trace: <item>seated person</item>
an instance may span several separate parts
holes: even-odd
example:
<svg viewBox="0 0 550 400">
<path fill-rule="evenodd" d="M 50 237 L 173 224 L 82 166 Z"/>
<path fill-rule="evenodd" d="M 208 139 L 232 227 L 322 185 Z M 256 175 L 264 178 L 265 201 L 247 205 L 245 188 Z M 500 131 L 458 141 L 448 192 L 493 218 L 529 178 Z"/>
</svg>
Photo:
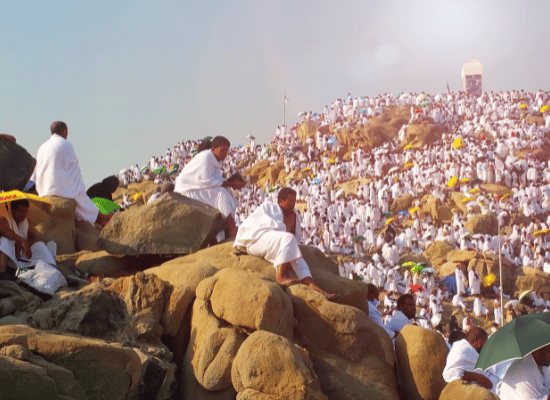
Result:
<svg viewBox="0 0 550 400">
<path fill-rule="evenodd" d="M 219 210 L 227 224 L 226 237 L 231 237 L 237 235 L 237 229 L 234 217 L 235 211 L 238 205 L 238 201 L 229 189 L 240 189 L 245 186 L 244 182 L 236 181 L 229 182 L 222 177 L 222 166 L 221 162 L 226 158 L 229 150 L 230 144 L 229 140 L 221 136 L 217 136 L 212 140 L 210 149 L 205 149 L 199 153 L 187 163 L 177 178 L 174 191 L 191 198 L 207 204 Z"/>
<path fill-rule="evenodd" d="M 115 192 L 119 185 L 119 180 L 117 176 L 113 175 L 106 178 L 101 182 L 95 184 L 90 187 L 85 193 L 91 198 L 104 198 L 113 201 L 111 194 Z"/>
<path fill-rule="evenodd" d="M 5 217 L 0 217 L 0 273 L 3 278 L 9 278 L 6 274 L 8 263 L 13 269 L 22 268 L 27 268 L 32 265 L 36 264 L 36 261 L 41 260 L 54 266 L 56 265 L 55 256 L 56 246 L 53 241 L 49 242 L 47 247 L 43 242 L 36 242 L 36 233 L 33 227 L 27 218 L 29 207 L 29 201 L 25 199 L 15 200 L 10 203 L 0 204 L 0 207 L 7 207 L 7 212 Z M 25 256 L 26 260 L 21 257 Z"/>
<path fill-rule="evenodd" d="M 499 382 L 498 377 L 494 376 L 489 372 L 484 372 L 481 370 L 474 372 L 475 366 L 480 352 L 488 337 L 486 331 L 481 328 L 473 326 L 470 329 L 465 338 L 454 343 L 447 357 L 447 361 L 443 373 L 443 377 L 446 382 L 451 382 L 455 380 L 460 379 L 470 382 L 474 382 L 494 392 L 494 388 Z"/>
<path fill-rule="evenodd" d="M 297 283 L 303 283 L 331 300 L 336 298 L 337 294 L 327 294 L 314 283 L 308 266 L 301 253 L 299 246 L 301 239 L 301 228 L 299 215 L 294 208 L 296 200 L 296 192 L 290 188 L 282 188 L 278 194 L 278 204 L 266 201 L 244 220 L 239 229 L 234 244 L 236 248 L 246 248 L 248 254 L 266 259 L 276 267 L 276 280 L 280 285 L 287 286 Z"/>
<path fill-rule="evenodd" d="M 412 294 L 403 294 L 398 298 L 397 303 L 397 309 L 393 315 L 391 319 L 386 326 L 387 331 L 393 333 L 393 338 L 395 341 L 395 338 L 403 327 L 408 324 L 413 325 L 412 319 L 414 319 L 416 315 L 416 307 L 414 298 Z"/>
<path fill-rule="evenodd" d="M 77 207 L 75 211 L 75 219 L 87 221 L 92 224 L 97 223 L 102 226 L 106 226 L 112 215 L 103 215 L 95 204 L 88 197 L 79 166 L 79 161 L 71 144 L 67 141 L 68 129 L 64 122 L 56 121 L 51 126 L 51 136 L 49 140 L 42 144 L 37 153 L 35 170 L 31 179 L 35 182 L 37 192 L 40 197 L 51 195 L 74 199 L 77 203 Z"/>
</svg>

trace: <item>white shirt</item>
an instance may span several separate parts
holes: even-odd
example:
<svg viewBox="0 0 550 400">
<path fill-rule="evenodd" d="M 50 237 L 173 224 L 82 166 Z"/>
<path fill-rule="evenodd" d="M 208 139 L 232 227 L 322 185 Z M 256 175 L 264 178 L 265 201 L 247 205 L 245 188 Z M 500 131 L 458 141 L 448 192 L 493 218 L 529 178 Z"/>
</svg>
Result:
<svg viewBox="0 0 550 400">
<path fill-rule="evenodd" d="M 499 394 L 500 400 L 545 400 L 550 393 L 550 377 L 548 373 L 548 367 L 539 368 L 531 353 L 529 355 L 521 359 L 516 360 L 511 364 L 503 378 Z"/>
</svg>

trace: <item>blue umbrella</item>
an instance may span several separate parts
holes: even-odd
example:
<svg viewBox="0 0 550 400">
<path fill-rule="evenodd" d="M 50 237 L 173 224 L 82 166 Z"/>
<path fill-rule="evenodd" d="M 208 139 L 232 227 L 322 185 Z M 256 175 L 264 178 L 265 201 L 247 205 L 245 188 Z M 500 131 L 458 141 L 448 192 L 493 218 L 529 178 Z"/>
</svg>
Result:
<svg viewBox="0 0 550 400">
<path fill-rule="evenodd" d="M 312 181 L 313 184 L 319 184 L 323 181 L 322 180 L 318 178 L 314 178 Z"/>
<path fill-rule="evenodd" d="M 240 143 L 235 146 L 239 148 L 243 147 L 243 144 L 240 144 Z"/>
<path fill-rule="evenodd" d="M 333 144 L 337 142 L 337 138 L 335 137 L 330 138 L 327 142 L 329 144 Z"/>
<path fill-rule="evenodd" d="M 404 216 L 408 215 L 409 213 L 408 211 L 404 210 L 400 211 L 399 210 L 398 214 Z"/>
<path fill-rule="evenodd" d="M 359 113 L 366 113 L 367 111 L 367 109 L 363 109 L 359 110 Z"/>
</svg>

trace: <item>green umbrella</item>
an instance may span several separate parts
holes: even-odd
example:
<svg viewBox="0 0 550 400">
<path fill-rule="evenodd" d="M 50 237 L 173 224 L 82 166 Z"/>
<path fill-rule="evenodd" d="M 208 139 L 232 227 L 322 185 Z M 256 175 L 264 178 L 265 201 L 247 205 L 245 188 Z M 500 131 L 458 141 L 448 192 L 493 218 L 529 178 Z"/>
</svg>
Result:
<svg viewBox="0 0 550 400">
<path fill-rule="evenodd" d="M 365 237 L 361 235 L 357 235 L 352 238 L 353 242 L 359 242 L 365 240 Z"/>
<path fill-rule="evenodd" d="M 116 209 L 121 207 L 119 205 L 107 199 L 103 198 L 95 197 L 96 198 L 91 198 L 91 201 L 98 207 L 99 211 L 103 214 L 108 214 Z"/>
<path fill-rule="evenodd" d="M 550 344 L 550 313 L 534 313 L 526 315 L 519 316 L 492 334 L 483 347 L 476 363 L 475 368 L 479 368 L 486 370 L 492 366 L 507 360 L 519 359 L 524 357 L 536 350 Z"/>
<path fill-rule="evenodd" d="M 163 167 L 164 168 L 157 169 L 152 172 L 154 172 L 158 174 L 161 173 L 167 173 L 167 170 Z"/>
</svg>

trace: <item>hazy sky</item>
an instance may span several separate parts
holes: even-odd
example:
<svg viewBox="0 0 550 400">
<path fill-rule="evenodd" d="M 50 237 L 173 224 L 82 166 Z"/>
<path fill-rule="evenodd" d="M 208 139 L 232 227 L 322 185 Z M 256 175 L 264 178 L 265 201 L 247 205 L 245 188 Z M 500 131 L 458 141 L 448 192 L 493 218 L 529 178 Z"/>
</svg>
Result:
<svg viewBox="0 0 550 400">
<path fill-rule="evenodd" d="M 87 187 L 137 162 L 140 167 L 180 141 L 222 134 L 235 143 L 247 143 L 246 134 L 255 135 L 260 143 L 268 143 L 274 130 L 283 123 L 283 92 L 287 93 L 286 120 L 288 126 L 296 124 L 300 110 L 318 111 L 338 97 L 409 91 L 445 92 L 448 81 L 452 91 L 461 89 L 461 64 L 475 57 L 484 64 L 484 90 L 549 89 L 550 61 L 550 1 L 512 1 L 441 1 L 280 1 L 247 0 L 217 1 L 206 0 L 116 1 L 51 1 L 3 1 L 0 17 L 0 132 L 12 134 L 33 156 L 50 135 L 49 126 L 54 120 L 66 121 Z"/>
</svg>

